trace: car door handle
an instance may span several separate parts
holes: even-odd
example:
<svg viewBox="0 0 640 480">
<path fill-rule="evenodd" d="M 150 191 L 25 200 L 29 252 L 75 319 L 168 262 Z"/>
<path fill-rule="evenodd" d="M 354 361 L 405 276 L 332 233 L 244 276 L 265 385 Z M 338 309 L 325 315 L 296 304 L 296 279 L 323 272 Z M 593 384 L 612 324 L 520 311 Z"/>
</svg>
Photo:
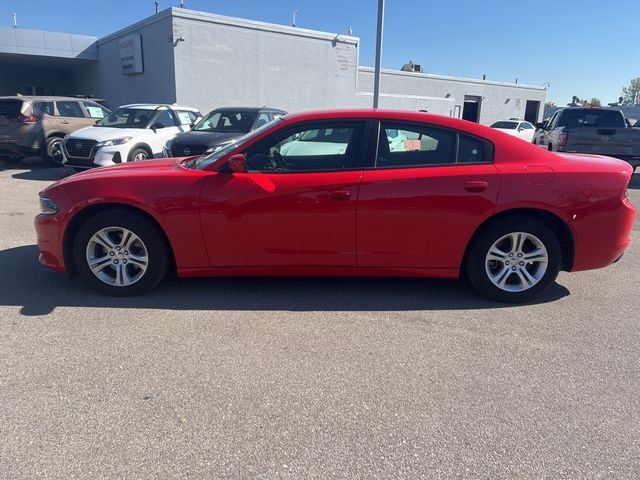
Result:
<svg viewBox="0 0 640 480">
<path fill-rule="evenodd" d="M 63 124 L 69 124 L 69 122 L 65 120 L 60 120 L 60 123 Z"/>
<path fill-rule="evenodd" d="M 330 197 L 332 200 L 341 201 L 348 200 L 350 197 L 351 193 L 348 191 L 333 191 L 330 193 Z"/>
<path fill-rule="evenodd" d="M 488 182 L 486 181 L 468 181 L 464 183 L 464 187 L 467 191 L 472 192 L 481 192 L 487 189 L 488 187 Z"/>
</svg>

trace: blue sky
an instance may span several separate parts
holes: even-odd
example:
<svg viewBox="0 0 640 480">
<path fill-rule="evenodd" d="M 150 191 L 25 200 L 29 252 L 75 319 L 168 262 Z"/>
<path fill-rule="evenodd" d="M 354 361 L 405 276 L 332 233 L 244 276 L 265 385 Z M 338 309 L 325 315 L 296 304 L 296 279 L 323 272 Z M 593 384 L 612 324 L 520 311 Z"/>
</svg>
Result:
<svg viewBox="0 0 640 480">
<path fill-rule="evenodd" d="M 605 103 L 615 101 L 630 79 L 640 75 L 640 37 L 637 24 L 640 17 L 640 2 L 629 0 L 548 0 L 526 1 L 499 0 L 386 0 L 385 35 L 383 67 L 396 69 L 411 59 L 430 73 L 480 78 L 486 73 L 487 79 L 540 85 L 549 82 L 548 100 L 564 105 L 574 96 L 599 98 Z M 297 26 L 337 33 L 351 25 L 354 35 L 361 38 L 360 64 L 373 67 L 374 61 L 377 0 L 185 0 L 186 8 L 281 24 L 290 24 L 293 9 L 299 9 Z M 1 0 L 0 5 L 0 26 L 11 26 L 11 12 L 17 12 L 19 27 L 103 36 L 152 14 L 154 10 L 154 0 Z M 160 0 L 161 9 L 179 5 L 179 0 Z"/>
</svg>

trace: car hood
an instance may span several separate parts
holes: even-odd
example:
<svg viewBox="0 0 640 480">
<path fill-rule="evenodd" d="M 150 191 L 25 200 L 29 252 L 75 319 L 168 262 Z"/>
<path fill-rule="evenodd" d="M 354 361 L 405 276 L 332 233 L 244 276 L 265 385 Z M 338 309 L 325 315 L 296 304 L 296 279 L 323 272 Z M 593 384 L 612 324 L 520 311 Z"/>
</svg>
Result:
<svg viewBox="0 0 640 480">
<path fill-rule="evenodd" d="M 178 135 L 173 139 L 172 144 L 179 145 L 189 146 L 193 145 L 210 147 L 219 145 L 239 138 L 245 134 L 243 133 L 239 133 L 195 131 L 191 131 Z"/>
<path fill-rule="evenodd" d="M 69 135 L 69 138 L 80 139 L 95 140 L 99 142 L 107 140 L 125 137 L 129 136 L 134 137 L 146 131 L 146 129 L 126 128 L 116 128 L 106 127 L 90 126 L 75 131 Z"/>
</svg>

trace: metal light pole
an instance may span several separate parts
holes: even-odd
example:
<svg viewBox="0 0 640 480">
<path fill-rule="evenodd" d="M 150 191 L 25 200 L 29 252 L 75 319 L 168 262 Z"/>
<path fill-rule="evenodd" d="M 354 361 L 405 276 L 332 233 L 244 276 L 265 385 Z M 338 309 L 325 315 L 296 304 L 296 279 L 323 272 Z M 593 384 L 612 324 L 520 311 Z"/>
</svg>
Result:
<svg viewBox="0 0 640 480">
<path fill-rule="evenodd" d="M 381 61 L 383 37 L 384 13 L 384 0 L 378 0 L 377 34 L 374 82 L 373 108 L 377 110 L 379 103 L 380 86 L 381 74 Z"/>
</svg>

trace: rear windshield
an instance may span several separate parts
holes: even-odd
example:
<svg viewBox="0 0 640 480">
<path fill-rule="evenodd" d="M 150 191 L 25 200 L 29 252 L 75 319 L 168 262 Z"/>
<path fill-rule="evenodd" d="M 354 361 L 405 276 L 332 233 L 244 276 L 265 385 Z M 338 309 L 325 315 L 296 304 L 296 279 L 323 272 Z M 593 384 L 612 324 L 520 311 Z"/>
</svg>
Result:
<svg viewBox="0 0 640 480">
<path fill-rule="evenodd" d="M 518 126 L 518 122 L 505 121 L 497 121 L 491 125 L 492 128 L 505 129 L 514 129 Z"/>
<path fill-rule="evenodd" d="M 4 116 L 9 119 L 15 119 L 21 113 L 22 101 L 16 100 L 0 100 L 0 115 Z"/>
<path fill-rule="evenodd" d="M 593 127 L 616 128 L 626 128 L 623 116 L 620 111 L 610 110 L 567 110 L 560 118 L 557 126 L 562 127 L 574 128 L 581 127 Z"/>
</svg>

